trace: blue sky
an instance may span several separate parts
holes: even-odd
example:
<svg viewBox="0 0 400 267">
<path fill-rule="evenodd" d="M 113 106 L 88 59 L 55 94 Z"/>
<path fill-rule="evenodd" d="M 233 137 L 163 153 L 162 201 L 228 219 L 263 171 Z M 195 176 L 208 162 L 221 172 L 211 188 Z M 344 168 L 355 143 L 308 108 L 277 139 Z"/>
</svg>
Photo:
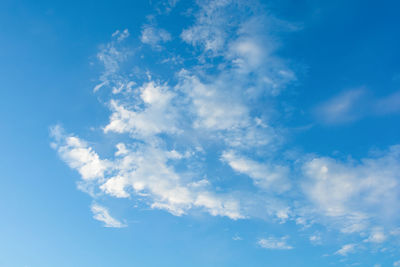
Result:
<svg viewBox="0 0 400 267">
<path fill-rule="evenodd" d="M 368 2 L 362 1 L 242 1 L 238 0 L 158 1 L 13 1 L 3 0 L 0 9 L 0 124 L 2 186 L 0 190 L 0 266 L 14 267 L 81 266 L 400 266 L 400 71 L 399 4 L 395 1 Z"/>
</svg>

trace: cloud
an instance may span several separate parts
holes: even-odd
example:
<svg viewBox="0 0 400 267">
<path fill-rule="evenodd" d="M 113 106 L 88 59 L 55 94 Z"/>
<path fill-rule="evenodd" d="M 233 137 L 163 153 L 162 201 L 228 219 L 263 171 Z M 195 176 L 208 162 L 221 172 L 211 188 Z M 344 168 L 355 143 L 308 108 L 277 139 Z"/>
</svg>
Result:
<svg viewBox="0 0 400 267">
<path fill-rule="evenodd" d="M 164 43 L 170 41 L 172 37 L 171 37 L 170 33 L 163 29 L 157 28 L 153 26 L 149 25 L 144 25 L 142 30 L 140 39 L 142 43 L 144 43 L 152 46 L 156 48 L 161 48 L 161 43 Z"/>
<path fill-rule="evenodd" d="M 356 245 L 354 244 L 346 244 L 344 245 L 337 251 L 334 253 L 342 256 L 347 256 L 348 254 L 356 252 L 355 251 Z"/>
<path fill-rule="evenodd" d="M 128 30 L 116 31 L 109 43 L 101 46 L 97 56 L 104 69 L 93 91 L 98 92 L 101 88 L 112 92 L 106 99 L 110 112 L 109 121 L 103 128 L 103 134 L 110 140 L 116 140 L 116 151 L 103 158 L 83 139 L 64 133 L 58 125 L 59 133 L 54 135 L 54 147 L 65 162 L 83 176 L 78 187 L 94 196 L 103 195 L 119 198 L 130 198 L 141 196 L 151 208 L 164 210 L 178 216 L 197 210 L 205 211 L 214 216 L 226 216 L 232 219 L 246 218 L 258 209 L 262 209 L 283 222 L 289 219 L 290 210 L 285 203 L 270 196 L 259 195 L 258 203 L 248 196 L 252 192 L 237 192 L 233 189 L 226 188 L 222 194 L 214 185 L 217 178 L 209 174 L 207 158 L 223 165 L 218 155 L 224 155 L 221 159 L 234 169 L 233 176 L 245 175 L 251 178 L 256 186 L 272 193 L 281 193 L 289 189 L 288 168 L 277 163 L 272 159 L 262 163 L 243 156 L 247 150 L 258 149 L 273 150 L 281 138 L 269 120 L 269 110 L 253 103 L 259 94 L 266 98 L 273 98 L 289 83 L 296 78 L 284 61 L 274 55 L 276 47 L 275 40 L 263 24 L 269 24 L 269 18 L 251 3 L 239 1 L 198 1 L 199 9 L 195 14 L 193 24 L 185 26 L 181 36 L 187 44 L 185 48 L 195 54 L 194 63 L 178 69 L 174 66 L 172 75 L 164 76 L 153 72 L 154 64 L 139 76 L 126 67 L 135 51 L 147 52 L 141 47 L 132 49 L 123 44 L 129 36 Z M 166 41 L 177 42 L 166 30 L 155 27 L 153 22 L 143 26 L 140 37 L 141 41 L 156 48 Z M 218 64 L 211 63 L 217 54 L 222 55 Z M 174 53 L 172 57 L 183 58 L 188 54 Z M 151 53 L 162 53 L 157 48 Z M 261 208 L 266 202 L 270 206 Z"/>
<path fill-rule="evenodd" d="M 218 195 L 207 189 L 207 183 L 194 183 L 190 177 L 184 177 L 175 171 L 174 167 L 170 164 L 171 160 L 185 159 L 177 151 L 165 151 L 159 147 L 150 145 L 137 145 L 134 151 L 119 143 L 117 147 L 117 157 L 111 160 L 103 160 L 89 147 L 82 140 L 66 135 L 56 134 L 59 143 L 54 143 L 54 147 L 71 168 L 76 169 L 80 172 L 84 181 L 96 178 L 102 178 L 97 180 L 95 186 L 102 192 L 113 197 L 126 198 L 130 196 L 129 190 L 139 195 L 147 196 L 151 203 L 152 208 L 167 210 L 171 213 L 178 216 L 182 215 L 192 208 L 200 208 L 214 216 L 226 216 L 232 219 L 239 219 L 244 217 L 241 213 L 238 201 L 228 195 Z M 63 141 L 72 139 L 73 145 L 62 145 Z M 57 131 L 61 132 L 60 127 L 56 126 Z M 105 176 L 106 169 L 111 170 Z M 76 144 L 80 150 L 77 152 Z"/>
<path fill-rule="evenodd" d="M 364 242 L 378 243 L 382 243 L 386 241 L 387 237 L 384 232 L 382 228 L 377 227 L 373 229 L 370 235 L 367 239 L 364 240 Z"/>
<path fill-rule="evenodd" d="M 287 244 L 286 242 L 288 238 L 288 236 L 285 236 L 280 238 L 274 237 L 263 238 L 259 239 L 257 243 L 261 248 L 275 250 L 290 250 L 294 248 L 292 246 Z"/>
<path fill-rule="evenodd" d="M 215 54 L 219 53 L 223 48 L 229 35 L 224 29 L 229 25 L 226 20 L 227 20 L 224 10 L 229 8 L 233 1 L 222 1 L 218 0 L 216 1 L 199 1 L 200 11 L 196 15 L 196 23 L 183 31 L 181 34 L 181 38 L 186 42 L 194 46 L 200 45 L 206 52 L 210 51 Z"/>
<path fill-rule="evenodd" d="M 240 241 L 244 239 L 237 234 L 235 234 L 232 238 L 232 240 L 236 241 Z"/>
<path fill-rule="evenodd" d="M 260 4 L 256 1 L 220 0 L 213 0 L 211 1 L 198 1 L 199 7 L 199 11 L 195 14 L 196 20 L 194 24 L 184 30 L 181 34 L 181 38 L 189 44 L 201 49 L 199 59 L 203 62 L 215 57 L 222 56 L 232 68 L 229 72 L 232 74 L 226 76 L 228 81 L 235 77 L 241 81 L 241 83 L 246 82 L 247 86 L 241 88 L 248 87 L 248 93 L 257 94 L 268 91 L 270 94 L 277 95 L 288 84 L 296 79 L 294 72 L 285 64 L 283 60 L 273 54 L 279 46 L 271 33 L 272 29 L 276 29 L 281 28 L 273 21 L 276 19 L 271 16 L 267 16 Z M 251 75 L 251 80 L 245 80 L 249 78 L 247 75 Z"/>
<path fill-rule="evenodd" d="M 310 242 L 315 245 L 320 245 L 321 243 L 321 234 L 319 233 L 315 233 L 317 234 L 314 234 L 310 236 L 309 237 Z"/>
<path fill-rule="evenodd" d="M 252 178 L 255 184 L 260 187 L 268 191 L 276 192 L 281 193 L 288 190 L 290 187 L 290 183 L 288 179 L 289 170 L 287 167 L 278 165 L 269 165 L 266 163 L 259 163 L 255 161 L 242 156 L 237 155 L 234 151 L 224 151 L 221 158 L 225 162 L 227 162 L 232 169 L 240 173 L 247 175 Z"/>
<path fill-rule="evenodd" d="M 116 37 L 116 39 L 119 43 L 120 42 L 124 40 L 128 37 L 129 37 L 130 33 L 129 33 L 128 29 L 126 29 L 121 32 L 119 30 L 115 31 L 112 35 L 112 37 Z"/>
<path fill-rule="evenodd" d="M 399 261 L 393 262 L 393 266 L 400 266 L 400 259 Z"/>
<path fill-rule="evenodd" d="M 63 160 L 72 168 L 77 170 L 80 174 L 84 180 L 88 180 L 101 179 L 104 177 L 104 173 L 110 168 L 110 163 L 105 160 L 101 160 L 96 152 L 83 141 L 77 137 L 70 135 L 65 135 L 62 128 L 58 125 L 51 128 L 51 135 L 55 138 L 56 142 L 52 143 L 52 147 L 57 150 L 62 160 Z"/>
<path fill-rule="evenodd" d="M 315 113 L 318 118 L 322 121 L 327 124 L 339 124 L 353 121 L 358 119 L 364 115 L 365 109 L 366 90 L 362 88 L 360 89 L 355 89 L 344 92 L 321 104 L 316 108 Z"/>
<path fill-rule="evenodd" d="M 227 93 L 229 83 L 225 83 L 224 79 L 219 80 L 218 78 L 212 83 L 203 83 L 196 75 L 191 75 L 186 71 L 181 71 L 179 74 L 181 81 L 178 88 L 187 94 L 191 103 L 192 112 L 197 116 L 193 124 L 194 128 L 203 128 L 211 130 L 229 130 L 247 126 L 249 118 L 248 109 L 240 100 L 233 90 L 229 96 Z"/>
<path fill-rule="evenodd" d="M 120 72 L 121 70 L 121 64 L 125 62 L 128 58 L 131 52 L 122 46 L 121 44 L 125 39 L 129 37 L 129 31 L 126 29 L 122 31 L 116 30 L 112 35 L 112 41 L 106 44 L 101 46 L 100 50 L 97 54 L 97 58 L 104 68 L 104 70 L 100 76 L 98 84 L 94 87 L 93 91 L 96 92 L 102 88 L 106 86 L 111 87 L 114 94 L 119 93 L 124 90 L 130 90 L 134 83 L 125 78 Z"/>
<path fill-rule="evenodd" d="M 282 224 L 288 222 L 313 231 L 304 235 L 312 244 L 320 244 L 322 234 L 312 227 L 318 224 L 334 228 L 345 234 L 354 234 L 364 246 L 380 245 L 390 239 L 399 219 L 398 201 L 399 197 L 400 147 L 396 145 L 362 160 L 339 160 L 333 157 L 314 156 L 298 154 L 296 158 L 287 156 L 285 142 L 288 130 L 276 117 L 278 95 L 297 78 L 287 61 L 278 54 L 281 45 L 275 33 L 280 31 L 275 19 L 256 1 L 216 0 L 199 0 L 189 24 L 184 25 L 179 40 L 165 29 L 157 28 L 154 20 L 143 26 L 138 38 L 153 49 L 141 44 L 133 48 L 126 44 L 130 34 L 127 30 L 115 31 L 109 43 L 100 46 L 97 56 L 99 62 L 104 68 L 93 91 L 101 98 L 109 112 L 108 121 L 101 125 L 101 143 L 92 143 L 89 136 L 82 137 L 64 132 L 60 125 L 51 128 L 52 146 L 65 163 L 80 174 L 79 189 L 90 194 L 96 202 L 98 198 L 122 198 L 142 202 L 147 208 L 164 210 L 175 216 L 204 212 L 212 216 L 223 216 L 233 220 L 257 218 Z M 374 99 L 366 88 L 345 91 L 315 108 L 320 121 L 327 124 L 339 124 L 354 121 L 366 116 L 398 113 L 398 93 Z M 292 249 L 287 237 L 271 237 L 258 239 L 258 246 L 268 249 Z M 107 209 L 96 204 L 92 206 L 95 219 L 102 221 L 108 226 L 121 227 L 125 225 L 111 217 Z M 353 252 L 356 246 L 352 243 L 342 247 L 335 254 L 344 255 Z M 172 47 L 181 49 L 161 49 L 166 42 Z M 179 63 L 163 58 L 166 53 L 168 58 L 179 59 Z M 172 0 L 168 5 L 172 8 L 176 4 Z"/>
<path fill-rule="evenodd" d="M 137 136 L 146 137 L 155 135 L 163 132 L 174 133 L 178 131 L 176 124 L 177 124 L 178 115 L 171 102 L 174 97 L 174 93 L 169 90 L 167 86 L 163 85 L 159 85 L 154 82 L 148 82 L 136 90 L 141 93 L 140 94 L 136 102 L 142 103 L 144 107 L 140 108 L 136 106 L 129 108 L 129 104 L 125 105 L 114 100 L 110 100 L 110 106 L 113 112 L 110 118 L 109 124 L 104 128 L 104 132 L 129 133 L 133 136 Z"/>
<path fill-rule="evenodd" d="M 375 157 L 362 159 L 360 162 L 355 161 L 341 162 L 334 159 L 325 157 L 321 158 L 317 157 L 305 162 L 303 168 L 303 172 L 306 179 L 304 185 L 304 193 L 320 213 L 332 219 L 339 224 L 343 232 L 358 232 L 366 229 L 371 221 L 377 221 L 398 220 L 398 210 L 394 207 L 399 198 L 400 146 L 392 146 L 388 151 L 383 152 Z M 380 240 L 381 237 L 379 233 L 376 239 L 372 238 L 371 240 Z"/>
<path fill-rule="evenodd" d="M 314 113 L 317 119 L 326 124 L 333 125 L 337 125 L 352 122 L 368 116 L 380 116 L 399 113 L 400 111 L 400 92 L 395 92 L 387 96 L 381 97 L 374 97 L 371 92 L 364 88 L 360 88 L 358 89 L 353 89 L 345 91 L 323 103 L 322 103 L 315 108 Z"/>
<path fill-rule="evenodd" d="M 167 0 L 165 1 L 160 1 L 156 2 L 156 6 L 155 8 L 157 12 L 159 15 L 164 14 L 169 14 L 174 8 L 180 0 Z"/>
<path fill-rule="evenodd" d="M 376 100 L 373 107 L 376 114 L 380 115 L 384 115 L 398 113 L 400 112 L 400 92 L 398 91 L 382 98 Z"/>
<path fill-rule="evenodd" d="M 91 210 L 93 214 L 93 218 L 99 221 L 103 222 L 105 227 L 118 228 L 122 228 L 127 226 L 116 219 L 112 217 L 109 213 L 108 209 L 98 204 L 95 204 L 95 203 L 91 206 Z"/>
</svg>

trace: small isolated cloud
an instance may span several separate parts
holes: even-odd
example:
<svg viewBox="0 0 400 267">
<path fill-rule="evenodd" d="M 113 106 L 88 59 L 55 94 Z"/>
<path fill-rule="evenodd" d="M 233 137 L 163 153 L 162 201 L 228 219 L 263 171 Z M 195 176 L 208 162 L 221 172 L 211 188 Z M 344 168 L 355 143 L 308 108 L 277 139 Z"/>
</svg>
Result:
<svg viewBox="0 0 400 267">
<path fill-rule="evenodd" d="M 243 240 L 244 239 L 237 234 L 235 234 L 232 238 L 232 240 L 237 241 Z"/>
<path fill-rule="evenodd" d="M 317 245 L 321 244 L 321 235 L 320 233 L 316 233 L 312 235 L 309 238 L 309 239 L 312 244 Z"/>
<path fill-rule="evenodd" d="M 128 37 L 129 37 L 130 33 L 129 33 L 128 29 L 123 30 L 122 32 L 118 30 L 113 33 L 112 36 L 112 37 L 116 37 L 117 41 L 120 42 L 124 40 Z"/>
<path fill-rule="evenodd" d="M 343 245 L 339 250 L 335 252 L 335 254 L 343 256 L 347 256 L 348 254 L 356 252 L 355 251 L 356 245 L 354 244 L 345 244 L 347 245 Z"/>
<path fill-rule="evenodd" d="M 395 262 L 394 261 L 393 266 L 396 267 L 400 266 L 400 260 L 399 260 Z"/>
<path fill-rule="evenodd" d="M 279 238 L 275 237 L 262 238 L 258 240 L 257 244 L 261 247 L 265 249 L 278 250 L 290 250 L 294 248 L 291 245 L 287 244 L 288 236 L 284 236 Z"/>
<path fill-rule="evenodd" d="M 373 229 L 373 230 L 368 238 L 364 240 L 364 242 L 379 243 L 384 243 L 382 242 L 386 241 L 387 237 L 383 231 L 383 229 L 379 228 L 378 228 Z"/>
<path fill-rule="evenodd" d="M 94 204 L 91 206 L 91 210 L 93 214 L 93 218 L 99 221 L 103 222 L 105 227 L 118 228 L 126 227 L 127 226 L 111 216 L 107 208 L 104 207 L 98 204 Z"/>
<path fill-rule="evenodd" d="M 145 25 L 143 28 L 141 35 L 141 39 L 142 43 L 148 44 L 152 46 L 157 48 L 161 48 L 160 44 L 171 40 L 172 39 L 170 33 L 163 29 L 157 28 L 153 26 L 149 25 Z"/>
</svg>

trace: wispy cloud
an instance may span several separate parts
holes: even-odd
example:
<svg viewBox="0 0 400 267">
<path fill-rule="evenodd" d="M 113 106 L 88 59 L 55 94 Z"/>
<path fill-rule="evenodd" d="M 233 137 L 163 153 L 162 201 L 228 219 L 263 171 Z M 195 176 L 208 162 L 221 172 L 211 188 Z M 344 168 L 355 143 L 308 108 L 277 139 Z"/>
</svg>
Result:
<svg viewBox="0 0 400 267">
<path fill-rule="evenodd" d="M 316 233 L 310 236 L 309 237 L 310 242 L 315 245 L 321 245 L 322 243 L 322 238 L 320 233 Z"/>
<path fill-rule="evenodd" d="M 325 123 L 330 124 L 337 124 L 349 122 L 353 121 L 365 115 L 366 107 L 364 106 L 366 103 L 366 89 L 354 89 L 342 93 L 323 103 L 317 107 L 315 112 L 318 118 Z"/>
<path fill-rule="evenodd" d="M 112 89 L 112 93 L 118 93 L 124 90 L 129 90 L 134 83 L 126 78 L 120 73 L 121 69 L 121 64 L 126 61 L 129 55 L 130 55 L 130 51 L 121 45 L 124 40 L 130 36 L 129 31 L 126 29 L 122 31 L 116 30 L 112 35 L 112 41 L 106 44 L 101 46 L 100 50 L 97 54 L 97 59 L 103 64 L 104 70 L 101 75 L 98 84 L 94 87 L 93 91 L 96 92 L 102 87 L 107 86 Z"/>
<path fill-rule="evenodd" d="M 347 256 L 348 254 L 356 252 L 355 251 L 356 245 L 354 244 L 346 244 L 344 245 L 337 251 L 334 253 L 342 256 Z"/>
<path fill-rule="evenodd" d="M 221 159 L 229 164 L 232 169 L 240 173 L 247 175 L 253 179 L 255 184 L 260 187 L 270 191 L 274 191 L 280 193 L 287 191 L 290 187 L 290 183 L 288 179 L 289 171 L 287 167 L 278 165 L 269 166 L 267 163 L 260 163 L 242 156 L 237 155 L 234 151 L 225 151 L 222 155 Z"/>
<path fill-rule="evenodd" d="M 347 123 L 369 116 L 381 116 L 391 114 L 395 114 L 400 112 L 400 92 L 395 92 L 387 96 L 381 97 L 376 97 L 368 90 L 364 88 L 358 88 L 345 91 L 322 103 L 315 108 L 314 113 L 318 120 L 326 124 L 335 125 Z"/>
<path fill-rule="evenodd" d="M 93 214 L 93 218 L 99 221 L 103 222 L 105 227 L 118 228 L 126 227 L 127 226 L 116 219 L 112 217 L 109 213 L 108 209 L 98 204 L 94 204 L 91 206 L 91 210 Z"/>
<path fill-rule="evenodd" d="M 287 244 L 288 236 L 283 236 L 285 237 L 276 238 L 278 237 L 271 237 L 263 238 L 259 239 L 257 243 L 261 248 L 275 250 L 290 250 L 294 248 L 292 246 Z"/>
</svg>

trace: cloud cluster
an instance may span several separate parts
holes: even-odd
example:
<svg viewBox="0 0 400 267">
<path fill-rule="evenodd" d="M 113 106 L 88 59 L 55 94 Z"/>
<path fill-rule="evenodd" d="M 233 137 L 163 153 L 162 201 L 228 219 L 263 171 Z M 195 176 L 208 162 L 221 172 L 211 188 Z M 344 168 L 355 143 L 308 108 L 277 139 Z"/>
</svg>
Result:
<svg viewBox="0 0 400 267">
<path fill-rule="evenodd" d="M 240 206 L 240 197 L 235 197 L 234 192 L 218 193 L 213 186 L 214 177 L 209 177 L 207 163 L 204 159 L 216 154 L 215 162 L 223 166 L 225 162 L 235 172 L 249 176 L 257 187 L 262 188 L 265 192 L 282 193 L 290 188 L 287 167 L 277 164 L 257 161 L 241 154 L 252 149 L 271 146 L 273 141 L 278 139 L 274 128 L 269 125 L 263 109 L 256 109 L 250 105 L 258 95 L 274 96 L 295 76 L 279 59 L 272 56 L 274 43 L 263 30 L 268 18 L 252 9 L 248 14 L 242 16 L 240 8 L 248 5 L 239 1 L 200 1 L 194 24 L 184 29 L 181 36 L 184 41 L 201 49 L 197 58 L 198 63 L 195 67 L 179 69 L 175 74 L 176 83 L 151 79 L 151 73 L 147 73 L 148 81 L 134 80 L 123 71 L 121 65 L 129 57 L 131 50 L 124 48 L 122 43 L 129 35 L 128 30 L 114 32 L 110 43 L 103 46 L 97 57 L 104 66 L 104 71 L 100 78 L 100 84 L 95 87 L 95 93 L 102 87 L 111 89 L 112 94 L 108 104 L 111 111 L 109 123 L 103 127 L 104 134 L 116 134 L 124 138 L 128 134 L 130 141 L 117 143 L 115 157 L 103 159 L 84 141 L 76 136 L 64 133 L 60 126 L 52 127 L 53 146 L 66 163 L 81 174 L 83 181 L 79 187 L 95 195 L 100 193 L 119 198 L 128 198 L 134 195 L 146 196 L 151 208 L 164 209 L 175 215 L 182 215 L 193 209 L 201 209 L 213 215 L 226 216 L 233 219 L 246 218 L 248 214 Z M 169 33 L 154 26 L 144 25 L 140 38 L 143 43 L 158 47 L 164 42 L 172 40 Z M 205 61 L 213 59 L 218 54 L 224 58 L 218 66 L 212 66 L 213 72 L 207 70 L 209 65 Z M 288 218 L 281 210 L 277 212 L 279 218 Z M 231 12 L 241 15 L 233 20 Z M 232 27 L 225 27 L 228 21 L 232 22 Z M 107 214 L 103 212 L 101 216 L 105 218 Z"/>
<path fill-rule="evenodd" d="M 54 140 L 52 146 L 69 166 L 79 172 L 82 178 L 78 187 L 95 197 L 99 195 L 127 199 L 141 197 L 150 208 L 165 210 L 177 216 L 201 210 L 215 216 L 225 216 L 231 219 L 271 217 L 280 223 L 289 221 L 307 227 L 317 222 L 339 229 L 346 234 L 359 233 L 365 244 L 380 244 L 389 239 L 391 228 L 386 228 L 399 222 L 399 209 L 392 204 L 399 201 L 400 146 L 393 146 L 377 155 L 357 161 L 353 160 L 341 161 L 331 157 L 301 155 L 296 161 L 289 162 L 279 146 L 285 139 L 282 134 L 284 126 L 271 121 L 272 104 L 286 87 L 296 79 L 296 75 L 285 61 L 277 55 L 278 42 L 271 29 L 276 26 L 260 5 L 253 1 L 223 0 L 198 1 L 193 24 L 184 26 L 180 35 L 174 37 L 166 30 L 147 24 L 142 27 L 140 41 L 153 47 L 152 53 L 164 53 L 163 44 L 167 42 L 183 44 L 190 54 L 174 54 L 173 58 L 187 58 L 193 63 L 176 66 L 169 60 L 161 61 L 174 73 L 165 75 L 146 69 L 139 78 L 123 68 L 123 63 L 129 60 L 132 50 L 124 47 L 124 40 L 130 36 L 128 30 L 114 32 L 110 43 L 101 47 L 97 57 L 105 68 L 94 91 L 107 90 L 111 92 L 106 101 L 110 112 L 108 124 L 102 126 L 103 134 L 112 141 L 115 148 L 112 155 L 102 156 L 87 142 L 73 134 L 65 133 L 61 126 L 54 126 L 51 131 Z M 369 99 L 364 89 L 357 89 L 342 94 L 317 108 L 322 120 L 331 124 L 355 120 L 363 116 L 365 99 Z M 103 222 L 108 227 L 122 227 L 126 225 L 111 217 L 106 207 L 93 203 L 94 218 Z M 293 249 L 287 244 L 288 236 L 260 238 L 257 245 L 267 249 Z M 375 112 L 397 112 L 398 94 L 374 102 Z M 358 246 L 350 242 L 335 253 L 344 256 L 355 251 Z M 238 181 L 249 182 L 244 189 L 230 188 L 230 184 Z M 316 244 L 321 242 L 321 234 L 310 236 L 310 241 Z M 177 2 L 171 1 L 170 8 Z M 292 172 L 299 165 L 298 172 Z"/>
</svg>

